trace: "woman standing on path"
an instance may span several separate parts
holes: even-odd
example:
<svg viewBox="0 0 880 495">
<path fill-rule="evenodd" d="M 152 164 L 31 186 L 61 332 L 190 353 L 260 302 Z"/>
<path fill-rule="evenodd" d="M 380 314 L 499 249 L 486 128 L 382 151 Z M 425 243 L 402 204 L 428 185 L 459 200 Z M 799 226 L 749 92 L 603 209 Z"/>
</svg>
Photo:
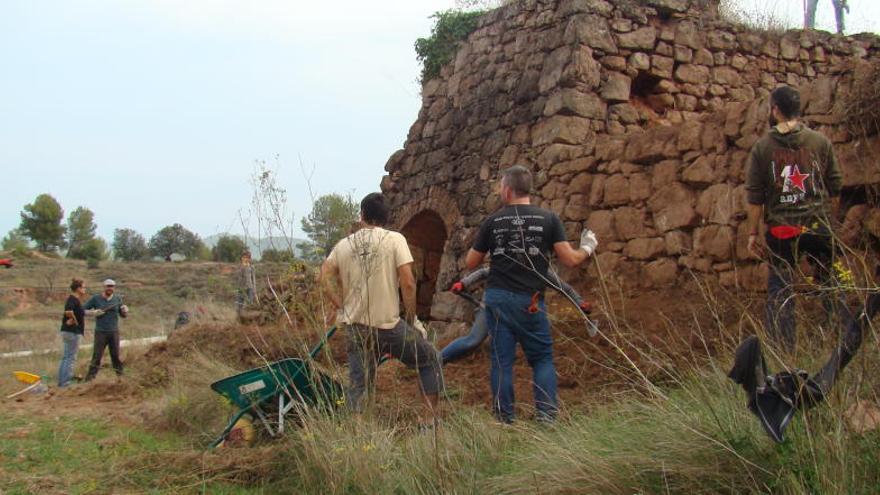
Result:
<svg viewBox="0 0 880 495">
<path fill-rule="evenodd" d="M 63 345 L 63 351 L 58 373 L 58 387 L 66 387 L 69 383 L 73 376 L 73 371 L 80 341 L 84 333 L 84 321 L 85 313 L 81 301 L 86 294 L 86 290 L 83 279 L 73 278 L 70 287 L 71 293 L 65 304 L 61 327 L 61 333 Z"/>
</svg>

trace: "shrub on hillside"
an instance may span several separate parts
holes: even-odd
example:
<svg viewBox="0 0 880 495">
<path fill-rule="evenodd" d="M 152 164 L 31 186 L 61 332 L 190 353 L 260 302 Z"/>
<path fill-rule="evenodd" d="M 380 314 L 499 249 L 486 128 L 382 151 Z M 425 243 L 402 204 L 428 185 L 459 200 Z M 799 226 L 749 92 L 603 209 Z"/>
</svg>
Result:
<svg viewBox="0 0 880 495">
<path fill-rule="evenodd" d="M 29 242 L 23 233 L 18 229 L 13 229 L 2 239 L 2 249 L 11 253 L 16 256 L 27 256 L 30 246 Z"/>
<path fill-rule="evenodd" d="M 261 261 L 266 262 L 277 262 L 290 263 L 294 262 L 296 258 L 293 252 L 289 249 L 281 249 L 269 248 L 262 251 L 261 257 Z"/>
<path fill-rule="evenodd" d="M 416 40 L 415 47 L 417 58 L 423 65 L 421 79 L 423 83 L 439 75 L 441 68 L 452 60 L 458 48 L 459 43 L 467 38 L 477 27 L 479 18 L 485 12 L 481 11 L 466 12 L 458 10 L 446 10 L 448 11 L 437 12 L 432 16 L 436 21 L 428 38 L 420 38 Z"/>
<path fill-rule="evenodd" d="M 115 230 L 112 248 L 115 259 L 125 261 L 137 261 L 149 259 L 150 255 L 145 238 L 140 234 L 132 229 L 124 228 Z"/>
<path fill-rule="evenodd" d="M 213 260 L 223 262 L 237 262 L 243 253 L 248 250 L 246 243 L 240 238 L 236 236 L 226 235 L 222 235 L 218 240 L 216 245 L 211 250 Z"/>
</svg>

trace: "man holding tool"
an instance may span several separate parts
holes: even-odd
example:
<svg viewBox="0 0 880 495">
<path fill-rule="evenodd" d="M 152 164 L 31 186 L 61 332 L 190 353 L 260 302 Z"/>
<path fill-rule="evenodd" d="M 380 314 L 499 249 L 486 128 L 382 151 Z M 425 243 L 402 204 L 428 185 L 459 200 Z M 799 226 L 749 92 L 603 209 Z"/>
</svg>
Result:
<svg viewBox="0 0 880 495">
<path fill-rule="evenodd" d="M 524 166 L 516 165 L 503 171 L 498 191 L 504 206 L 484 221 L 466 258 L 467 269 L 474 269 L 482 263 L 486 255 L 490 254 L 490 272 L 484 297 L 489 331 L 492 337 L 491 352 L 491 382 L 494 415 L 502 423 L 511 423 L 514 419 L 513 367 L 517 343 L 521 345 L 533 372 L 534 394 L 536 405 L 536 420 L 552 422 L 558 413 L 556 370 L 553 362 L 552 341 L 543 294 L 546 287 L 559 285 L 548 276 L 549 258 L 553 252 L 565 266 L 576 267 L 585 261 L 599 246 L 595 236 L 588 228 L 582 231 L 580 249 L 574 249 L 567 241 L 561 220 L 553 212 L 531 205 L 532 174 Z"/>
<path fill-rule="evenodd" d="M 123 364 L 120 359 L 119 352 L 120 343 L 119 332 L 119 317 L 126 318 L 128 314 L 128 307 L 122 303 L 121 296 L 114 294 L 116 283 L 112 279 L 108 279 L 103 282 L 104 288 L 103 293 L 92 296 L 83 307 L 90 316 L 94 316 L 96 320 L 93 353 L 88 372 L 85 378 L 86 382 L 93 380 L 97 374 L 100 367 L 105 347 L 109 347 L 112 364 L 117 376 L 121 376 L 123 372 Z"/>
</svg>

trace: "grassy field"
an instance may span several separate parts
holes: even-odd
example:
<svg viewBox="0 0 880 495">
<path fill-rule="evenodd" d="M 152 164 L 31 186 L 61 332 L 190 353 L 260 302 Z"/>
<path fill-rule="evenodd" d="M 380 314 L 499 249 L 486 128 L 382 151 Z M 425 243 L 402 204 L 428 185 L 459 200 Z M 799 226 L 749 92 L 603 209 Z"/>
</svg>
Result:
<svg viewBox="0 0 880 495">
<path fill-rule="evenodd" d="M 68 285 L 73 277 L 83 278 L 90 294 L 100 293 L 103 279 L 112 278 L 118 283 L 117 290 L 131 310 L 131 316 L 121 323 L 121 337 L 126 340 L 167 334 L 173 327 L 177 314 L 182 311 L 203 315 L 205 318 L 225 320 L 233 316 L 235 292 L 233 278 L 236 268 L 235 264 L 207 262 L 185 263 L 128 263 L 102 262 L 99 268 L 87 269 L 84 261 L 62 259 L 30 258 L 18 258 L 13 269 L 0 270 L 0 353 L 27 350 L 40 350 L 59 346 L 58 330 L 60 326 L 60 314 L 69 292 Z M 262 264 L 258 270 L 261 275 L 275 274 L 285 268 L 279 264 Z M 86 343 L 90 343 L 93 321 L 87 320 Z"/>
</svg>

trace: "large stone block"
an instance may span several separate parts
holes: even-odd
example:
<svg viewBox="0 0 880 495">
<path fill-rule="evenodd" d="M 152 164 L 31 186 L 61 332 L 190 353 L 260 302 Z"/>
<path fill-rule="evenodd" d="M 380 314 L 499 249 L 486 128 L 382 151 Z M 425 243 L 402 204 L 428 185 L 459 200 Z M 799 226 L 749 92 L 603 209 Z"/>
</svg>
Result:
<svg viewBox="0 0 880 495">
<path fill-rule="evenodd" d="M 667 255 L 674 256 L 684 255 L 690 253 L 692 249 L 692 240 L 689 234 L 678 230 L 674 230 L 666 233 L 664 237 L 665 247 Z"/>
<path fill-rule="evenodd" d="M 675 35 L 675 44 L 680 45 L 694 49 L 699 49 L 703 47 L 702 38 L 699 28 L 692 22 L 688 21 L 682 21 L 676 26 Z"/>
<path fill-rule="evenodd" d="M 630 198 L 629 181 L 627 177 L 618 174 L 609 177 L 605 183 L 604 198 L 604 204 L 611 206 L 623 205 L 628 203 Z"/>
<path fill-rule="evenodd" d="M 608 74 L 606 79 L 601 87 L 600 95 L 605 100 L 611 102 L 625 102 L 629 100 L 631 88 L 631 78 L 623 74 L 613 72 Z"/>
<path fill-rule="evenodd" d="M 643 282 L 646 286 L 656 288 L 673 286 L 676 282 L 678 273 L 678 266 L 676 261 L 667 258 L 663 258 L 647 263 L 642 270 L 642 276 Z"/>
<path fill-rule="evenodd" d="M 698 217 L 693 207 L 694 199 L 694 193 L 681 183 L 672 183 L 658 190 L 648 201 L 648 207 L 653 213 L 655 228 L 662 232 L 694 225 Z"/>
<path fill-rule="evenodd" d="M 701 193 L 696 206 L 697 213 L 707 222 L 718 224 L 728 225 L 732 223 L 739 204 L 741 200 L 732 186 L 728 184 L 716 184 L 711 186 Z"/>
<path fill-rule="evenodd" d="M 665 244 L 662 238 L 639 238 L 629 241 L 624 249 L 624 255 L 632 259 L 645 260 L 654 259 L 665 252 Z"/>
<path fill-rule="evenodd" d="M 736 87 L 742 85 L 742 78 L 737 70 L 724 66 L 722 67 L 715 67 L 711 70 L 713 82 L 726 87 Z"/>
<path fill-rule="evenodd" d="M 614 223 L 619 239 L 627 241 L 641 237 L 647 236 L 646 219 L 646 212 L 640 209 L 628 206 L 624 206 L 613 211 Z"/>
<path fill-rule="evenodd" d="M 650 73 L 655 76 L 665 79 L 672 79 L 675 62 L 673 58 L 656 54 L 651 57 L 651 66 Z"/>
<path fill-rule="evenodd" d="M 592 50 L 588 47 L 583 45 L 579 45 L 573 50 L 568 64 L 563 71 L 559 84 L 567 87 L 576 86 L 580 89 L 591 90 L 597 88 L 601 81 L 601 66 L 598 61 L 594 58 Z"/>
<path fill-rule="evenodd" d="M 555 143 L 567 144 L 574 145 L 588 141 L 593 132 L 591 130 L 589 120 L 580 117 L 564 116 L 556 115 L 540 122 L 532 127 L 531 136 L 533 146 L 538 146 Z"/>
<path fill-rule="evenodd" d="M 659 10 L 677 12 L 682 13 L 687 11 L 690 5 L 689 0 L 645 0 L 644 3 L 649 6 L 657 8 Z"/>
<path fill-rule="evenodd" d="M 657 35 L 656 28 L 649 26 L 645 26 L 634 31 L 618 34 L 618 46 L 622 48 L 637 50 L 653 50 Z"/>
<path fill-rule="evenodd" d="M 706 83 L 709 81 L 710 73 L 710 69 L 706 66 L 691 64 L 681 64 L 675 71 L 675 79 L 681 82 L 696 84 Z"/>
<path fill-rule="evenodd" d="M 587 219 L 591 212 L 588 202 L 588 196 L 584 194 L 575 194 L 570 196 L 568 203 L 563 212 L 563 219 L 569 221 L 581 222 Z"/>
<path fill-rule="evenodd" d="M 722 225 L 709 225 L 709 226 L 697 228 L 694 232 L 694 253 L 698 256 L 710 258 L 717 261 L 728 261 L 732 259 L 734 243 L 733 229 L 731 227 Z"/>
<path fill-rule="evenodd" d="M 702 155 L 695 160 L 692 164 L 686 167 L 682 174 L 682 180 L 687 183 L 698 186 L 703 186 L 711 184 L 715 181 L 714 156 Z"/>
<path fill-rule="evenodd" d="M 559 2 L 558 14 L 563 17 L 579 13 L 594 13 L 609 17 L 613 10 L 613 5 L 604 0 L 563 0 Z"/>
<path fill-rule="evenodd" d="M 556 49 L 547 56 L 544 62 L 540 78 L 538 84 L 538 92 L 545 94 L 558 86 L 564 69 L 568 65 L 571 58 L 571 51 L 569 47 L 564 46 Z"/>
<path fill-rule="evenodd" d="M 579 14 L 571 17 L 566 27 L 564 37 L 566 42 L 572 44 L 580 43 L 588 46 L 594 49 L 602 51 L 607 54 L 613 54 L 618 52 L 618 50 L 607 21 L 604 17 L 590 14 Z"/>
<path fill-rule="evenodd" d="M 556 91 L 551 94 L 547 100 L 544 110 L 544 116 L 551 116 L 556 114 L 567 115 L 575 115 L 586 118 L 595 119 L 604 119 L 606 115 L 607 104 L 594 93 L 585 93 L 573 88 L 565 88 Z"/>
<path fill-rule="evenodd" d="M 653 167 L 652 182 L 652 189 L 657 190 L 678 180 L 678 174 L 682 165 L 679 160 L 665 160 L 658 163 Z"/>
<path fill-rule="evenodd" d="M 618 240 L 613 213 L 609 210 L 594 210 L 590 213 L 585 226 L 594 232 L 599 240 L 600 246 Z"/>
<path fill-rule="evenodd" d="M 636 173 L 629 176 L 630 193 L 630 201 L 633 203 L 637 203 L 646 200 L 650 197 L 652 191 L 651 186 L 651 181 L 647 175 L 643 173 Z"/>
<path fill-rule="evenodd" d="M 566 195 L 581 194 L 589 195 L 593 179 L 592 174 L 585 172 L 576 175 L 569 183 L 565 191 Z"/>
</svg>

